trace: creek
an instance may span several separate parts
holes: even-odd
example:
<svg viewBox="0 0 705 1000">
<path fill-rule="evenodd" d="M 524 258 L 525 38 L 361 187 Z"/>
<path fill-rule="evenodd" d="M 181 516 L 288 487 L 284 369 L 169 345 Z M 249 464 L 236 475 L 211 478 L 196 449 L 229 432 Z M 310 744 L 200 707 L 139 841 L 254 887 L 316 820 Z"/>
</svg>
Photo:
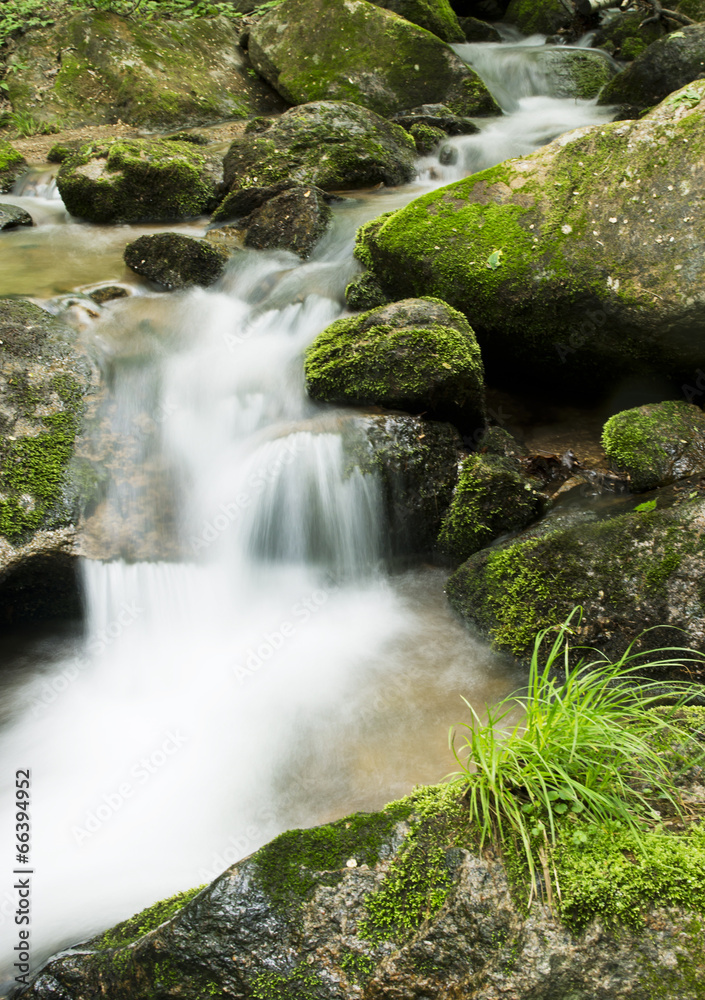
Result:
<svg viewBox="0 0 705 1000">
<path fill-rule="evenodd" d="M 447 141 L 439 155 L 420 159 L 418 179 L 403 189 L 352 193 L 335 208 L 334 224 L 307 263 L 285 253 L 246 251 L 213 289 L 159 294 L 125 273 L 121 252 L 129 239 L 167 227 L 96 227 L 67 217 L 46 170 L 36 170 L 5 201 L 27 208 L 38 225 L 4 235 L 0 295 L 29 295 L 70 323 L 102 358 L 110 389 L 91 420 L 87 451 L 104 455 L 105 499 L 87 525 L 82 573 L 86 621 L 11 632 L 2 639 L 0 745 L 3 815 L 13 814 L 10 783 L 17 768 L 32 768 L 33 954 L 34 963 L 177 891 L 208 881 L 285 828 L 314 825 L 355 810 L 372 809 L 454 769 L 447 743 L 448 726 L 467 717 L 460 695 L 479 707 L 502 697 L 521 682 L 517 672 L 469 635 L 449 612 L 442 592 L 446 573 L 438 567 L 390 565 L 381 528 L 380 487 L 374 476 L 350 469 L 344 446 L 351 413 L 313 405 L 305 395 L 301 359 L 305 346 L 343 311 L 343 292 L 357 266 L 351 257 L 354 232 L 361 223 L 451 180 L 532 149 L 571 128 L 609 120 L 609 111 L 590 102 L 546 97 L 531 56 L 542 37 L 456 47 L 461 56 L 477 68 L 506 111 L 501 118 L 480 122 L 480 133 Z M 11 830 L 4 822 L 0 849 L 5 866 L 0 894 L 3 945 L 0 979 L 11 980 Z M 84 294 L 95 285 L 118 281 L 132 293 L 98 308 Z M 207 222 L 200 220 L 169 229 L 202 235 Z"/>
</svg>

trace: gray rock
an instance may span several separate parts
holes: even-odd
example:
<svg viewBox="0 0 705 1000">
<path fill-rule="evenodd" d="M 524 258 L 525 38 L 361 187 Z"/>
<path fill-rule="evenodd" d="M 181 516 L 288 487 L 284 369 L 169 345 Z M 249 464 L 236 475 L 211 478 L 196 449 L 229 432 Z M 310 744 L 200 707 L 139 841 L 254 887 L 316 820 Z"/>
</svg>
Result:
<svg viewBox="0 0 705 1000">
<path fill-rule="evenodd" d="M 272 198 L 245 218 L 241 224 L 245 231 L 244 246 L 260 249 L 285 249 L 297 254 L 303 258 L 307 258 L 318 241 L 327 229 L 332 213 L 321 190 L 311 185 L 310 187 L 293 187 Z"/>
<path fill-rule="evenodd" d="M 211 242 L 176 233 L 160 233 L 141 237 L 126 246 L 123 257 L 127 266 L 140 275 L 170 290 L 189 287 L 196 285 L 205 286 L 213 284 L 223 273 L 229 254 Z"/>
<path fill-rule="evenodd" d="M 20 227 L 33 225 L 33 221 L 29 213 L 23 209 L 9 204 L 0 203 L 0 231 L 5 231 L 14 229 Z"/>
</svg>

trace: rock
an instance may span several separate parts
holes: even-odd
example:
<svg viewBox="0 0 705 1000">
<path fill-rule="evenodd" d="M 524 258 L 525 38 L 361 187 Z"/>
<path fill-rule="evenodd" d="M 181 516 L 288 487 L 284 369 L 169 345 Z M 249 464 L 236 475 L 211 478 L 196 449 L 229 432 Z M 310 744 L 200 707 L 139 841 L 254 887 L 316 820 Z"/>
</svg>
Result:
<svg viewBox="0 0 705 1000">
<path fill-rule="evenodd" d="M 562 29 L 572 28 L 575 18 L 574 3 L 570 0 L 511 0 L 506 11 L 505 18 L 508 23 L 516 25 L 524 34 L 529 35 L 536 33 L 551 35 Z"/>
<path fill-rule="evenodd" d="M 93 499 L 95 482 L 90 469 L 76 457 L 76 445 L 87 397 L 96 392 L 99 382 L 97 367 L 75 344 L 76 334 L 36 305 L 16 299 L 0 299 L 0 591 L 3 620 L 10 621 L 51 614 L 58 608 L 78 607 L 78 587 L 69 587 L 67 581 L 75 577 L 73 529 Z M 63 581 L 68 585 L 53 591 Z"/>
<path fill-rule="evenodd" d="M 635 846 L 633 835 L 589 828 L 579 849 L 569 842 L 574 825 L 560 821 L 559 847 L 551 856 L 562 892 L 565 922 L 545 904 L 525 905 L 526 893 L 515 863 L 511 883 L 497 852 L 487 847 L 480 853 L 464 807 L 451 785 L 417 789 L 413 795 L 373 814 L 357 813 L 325 826 L 286 832 L 227 870 L 210 885 L 165 900 L 95 938 L 52 958 L 17 996 L 45 1000 L 103 996 L 139 1000 L 218 996 L 331 1000 L 473 997 L 484 1000 L 505 996 L 525 1000 L 648 998 L 657 982 L 660 1000 L 695 1000 L 705 970 L 701 930 L 703 846 L 697 823 L 686 833 L 644 834 L 644 846 Z M 698 810 L 703 797 L 695 766 L 688 777 L 688 796 Z M 695 741 L 684 736 L 689 753 Z M 684 726 L 696 727 L 701 716 Z"/>
<path fill-rule="evenodd" d="M 413 140 L 404 129 L 359 106 L 344 102 L 320 101 L 291 109 L 276 120 L 256 119 L 249 124 L 245 134 L 233 141 L 224 160 L 225 182 L 230 192 L 213 216 L 215 221 L 246 215 L 289 187 L 312 184 L 325 191 L 374 186 L 381 183 L 393 186 L 410 180 L 414 173 L 415 151 Z"/>
<path fill-rule="evenodd" d="M 106 302 L 129 296 L 130 293 L 127 287 L 116 285 L 106 285 L 88 292 L 90 298 L 99 305 L 103 305 Z"/>
<path fill-rule="evenodd" d="M 345 289 L 346 306 L 352 311 L 364 311 L 376 308 L 387 304 L 389 300 L 373 276 L 366 272 L 353 279 Z"/>
<path fill-rule="evenodd" d="M 192 238 L 178 233 L 160 233 L 141 237 L 126 246 L 124 253 L 125 264 L 138 274 L 170 290 L 188 287 L 211 285 L 221 277 L 229 255 L 206 240 Z"/>
<path fill-rule="evenodd" d="M 372 0 L 375 5 L 391 11 L 410 22 L 424 28 L 444 41 L 450 43 L 456 43 L 465 41 L 465 35 L 451 6 L 447 0 L 385 0 L 384 4 L 377 0 Z"/>
<path fill-rule="evenodd" d="M 633 62 L 614 78 L 601 93 L 598 103 L 619 106 L 625 117 L 637 117 L 640 111 L 651 107 L 692 81 L 705 77 L 705 24 L 696 24 L 675 31 L 656 41 L 635 58 Z M 700 97 L 700 91 L 694 93 L 693 101 Z"/>
<path fill-rule="evenodd" d="M 642 27 L 642 23 L 645 19 L 642 11 L 636 10 L 623 12 L 616 10 L 609 12 L 609 17 L 604 17 L 597 29 L 594 44 L 597 48 L 604 50 L 618 60 L 631 61 L 644 52 L 647 47 L 663 35 L 665 29 L 659 24 L 653 22 Z"/>
<path fill-rule="evenodd" d="M 57 186 L 68 211 L 73 215 L 96 223 L 154 221 L 173 221 L 199 216 L 214 206 L 221 181 L 221 167 L 217 161 L 188 144 L 159 140 L 119 139 L 103 144 L 86 144 L 62 163 L 57 175 Z"/>
<path fill-rule="evenodd" d="M 0 139 L 0 193 L 5 193 L 10 191 L 18 178 L 25 171 L 27 164 L 21 154 L 7 141 Z"/>
<path fill-rule="evenodd" d="M 485 396 L 482 360 L 474 335 L 463 316 L 437 299 L 409 299 L 336 321 L 319 335 L 307 350 L 305 360 L 306 385 L 310 396 L 319 401 L 356 405 L 374 404 L 417 412 L 428 412 L 440 419 L 451 419 L 463 429 L 473 430 L 484 423 Z"/>
<path fill-rule="evenodd" d="M 544 505 L 535 485 L 524 474 L 518 461 L 498 455 L 473 454 L 462 461 L 452 501 L 443 521 L 438 539 L 440 548 L 458 562 L 462 562 L 501 535 L 516 532 L 526 527 L 541 515 Z"/>
<path fill-rule="evenodd" d="M 250 214 L 242 223 L 246 230 L 244 245 L 259 249 L 286 249 L 306 259 L 327 228 L 332 215 L 322 190 L 312 187 L 293 187 L 274 197 Z"/>
<path fill-rule="evenodd" d="M 601 52 L 590 49 L 569 48 L 562 46 L 546 46 L 533 54 L 534 62 L 546 80 L 546 93 L 556 98 L 574 98 L 588 100 L 595 98 L 616 74 L 619 68 L 610 57 Z"/>
<path fill-rule="evenodd" d="M 608 420 L 603 430 L 602 443 L 611 466 L 616 472 L 628 474 L 634 491 L 651 490 L 705 470 L 705 415 L 700 408 L 687 402 L 668 401 L 657 404 L 650 404 L 618 413 Z"/>
<path fill-rule="evenodd" d="M 677 2 L 669 4 L 668 7 L 684 15 L 697 22 L 705 21 L 705 0 L 677 0 Z"/>
<path fill-rule="evenodd" d="M 447 138 L 447 133 L 441 129 L 423 124 L 412 124 L 408 130 L 415 142 L 417 152 L 421 155 L 429 155 L 437 145 Z"/>
<path fill-rule="evenodd" d="M 353 102 L 385 116 L 425 103 L 446 103 L 455 114 L 475 116 L 500 114 L 499 108 L 478 76 L 442 41 L 424 30 L 365 0 L 285 0 L 253 26 L 250 34 L 249 51 L 254 67 L 288 102 L 295 105 L 325 99 Z"/>
<path fill-rule="evenodd" d="M 698 208 L 705 181 L 705 82 L 694 82 L 640 120 L 586 127 L 570 132 L 530 156 L 506 162 L 418 198 L 400 211 L 382 216 L 358 231 L 356 255 L 391 299 L 435 295 L 465 313 L 478 338 L 490 380 L 498 385 L 531 383 L 594 397 L 623 378 L 653 373 L 688 383 L 696 369 L 705 367 L 702 330 L 705 319 L 705 219 Z"/>
<path fill-rule="evenodd" d="M 129 19 L 110 12 L 93 10 L 58 18 L 50 27 L 29 29 L 17 39 L 7 61 L 7 94 L 16 112 L 29 112 L 42 123 L 67 127 L 122 122 L 147 128 L 166 130 L 279 111 L 284 107 L 279 97 L 262 81 L 248 72 L 248 61 L 239 48 L 235 27 L 225 17 L 203 17 L 181 21 L 163 18 L 157 21 Z"/>
<path fill-rule="evenodd" d="M 501 42 L 501 35 L 494 27 L 487 22 L 474 17 L 461 17 L 459 22 L 467 42 Z"/>
<path fill-rule="evenodd" d="M 450 503 L 457 476 L 458 459 L 462 445 L 458 431 L 451 425 L 404 414 L 353 418 L 357 434 L 347 434 L 345 440 L 350 462 L 364 473 L 377 473 L 381 479 L 384 504 L 384 531 L 390 554 L 394 557 L 422 556 L 433 553 L 437 548 L 437 537 L 442 518 Z"/>
<path fill-rule="evenodd" d="M 581 523 L 551 531 L 551 517 L 542 523 L 542 531 L 536 534 L 531 530 L 510 545 L 483 550 L 470 557 L 448 581 L 447 592 L 451 604 L 464 618 L 497 646 L 528 662 L 539 630 L 563 622 L 576 605 L 585 611 L 579 634 L 581 644 L 618 659 L 633 641 L 636 651 L 670 646 L 705 649 L 705 598 L 701 583 L 705 567 L 705 502 L 702 491 L 696 491 L 697 499 L 673 504 L 672 493 L 657 500 L 657 509 L 636 510 L 599 522 Z M 705 679 L 705 668 L 686 664 L 681 667 L 665 667 L 663 675 Z"/>
<path fill-rule="evenodd" d="M 427 104 L 392 116 L 391 120 L 410 131 L 414 126 L 422 125 L 443 131 L 447 135 L 475 134 L 479 131 L 478 127 L 471 119 L 452 114 L 448 108 L 443 105 L 437 104 L 433 105 Z"/>
<path fill-rule="evenodd" d="M 33 225 L 33 221 L 29 213 L 23 209 L 13 205 L 0 203 L 0 231 L 5 231 L 14 229 L 20 227 Z"/>
</svg>

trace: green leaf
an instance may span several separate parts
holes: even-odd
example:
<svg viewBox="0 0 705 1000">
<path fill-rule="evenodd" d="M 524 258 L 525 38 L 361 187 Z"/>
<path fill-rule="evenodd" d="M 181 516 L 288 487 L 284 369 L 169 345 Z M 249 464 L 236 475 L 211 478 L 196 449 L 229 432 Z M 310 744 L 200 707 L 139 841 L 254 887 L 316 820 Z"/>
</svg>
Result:
<svg viewBox="0 0 705 1000">
<path fill-rule="evenodd" d="M 495 270 L 499 267 L 501 262 L 500 259 L 503 253 L 503 249 L 497 249 L 492 252 L 489 256 L 486 263 L 487 268 Z"/>
</svg>

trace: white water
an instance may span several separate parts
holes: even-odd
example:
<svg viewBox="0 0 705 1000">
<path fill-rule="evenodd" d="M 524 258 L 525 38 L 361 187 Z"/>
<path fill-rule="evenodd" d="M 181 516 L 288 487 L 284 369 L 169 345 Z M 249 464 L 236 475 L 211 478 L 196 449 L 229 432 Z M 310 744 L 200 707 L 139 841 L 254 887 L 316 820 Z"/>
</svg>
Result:
<svg viewBox="0 0 705 1000">
<path fill-rule="evenodd" d="M 420 781 L 439 780 L 454 764 L 443 747 L 448 724 L 462 720 L 460 693 L 480 704 L 503 695 L 516 679 L 452 619 L 441 597 L 443 574 L 428 570 L 390 577 L 385 570 L 378 483 L 348 467 L 345 454 L 346 415 L 311 405 L 304 394 L 301 355 L 306 345 L 341 312 L 344 287 L 356 268 L 351 257 L 352 235 L 360 222 L 405 203 L 430 186 L 525 151 L 567 129 L 608 118 L 591 103 L 537 97 L 521 75 L 492 70 L 494 55 L 482 72 L 493 87 L 499 77 L 515 79 L 511 113 L 482 125 L 482 133 L 448 143 L 459 153 L 452 167 L 427 157 L 414 187 L 361 197 L 339 206 L 333 229 L 306 265 L 289 254 L 252 252 L 237 261 L 217 288 L 166 296 L 145 292 L 102 308 L 98 321 L 79 320 L 110 366 L 113 388 L 100 425 L 114 443 L 108 499 L 91 537 L 98 550 L 138 561 L 85 561 L 87 636 L 35 645 L 36 664 L 7 680 L 5 725 L 0 736 L 3 814 L 0 925 L 5 950 L 16 940 L 9 913 L 12 806 L 7 785 L 17 768 L 31 767 L 34 881 L 32 941 L 35 962 L 177 890 L 208 880 L 287 826 L 312 824 L 357 808 L 374 808 Z M 40 225 L 29 234 L 8 234 L 27 254 L 27 267 L 52 251 L 50 283 L 60 291 L 81 284 L 82 259 L 94 253 L 97 228 L 72 224 L 41 186 L 36 195 L 7 198 L 36 212 Z M 102 229 L 99 241 L 117 247 L 119 232 Z M 73 246 L 72 254 L 56 260 L 56 243 Z M 123 272 L 106 269 L 104 280 L 123 279 Z"/>
</svg>

